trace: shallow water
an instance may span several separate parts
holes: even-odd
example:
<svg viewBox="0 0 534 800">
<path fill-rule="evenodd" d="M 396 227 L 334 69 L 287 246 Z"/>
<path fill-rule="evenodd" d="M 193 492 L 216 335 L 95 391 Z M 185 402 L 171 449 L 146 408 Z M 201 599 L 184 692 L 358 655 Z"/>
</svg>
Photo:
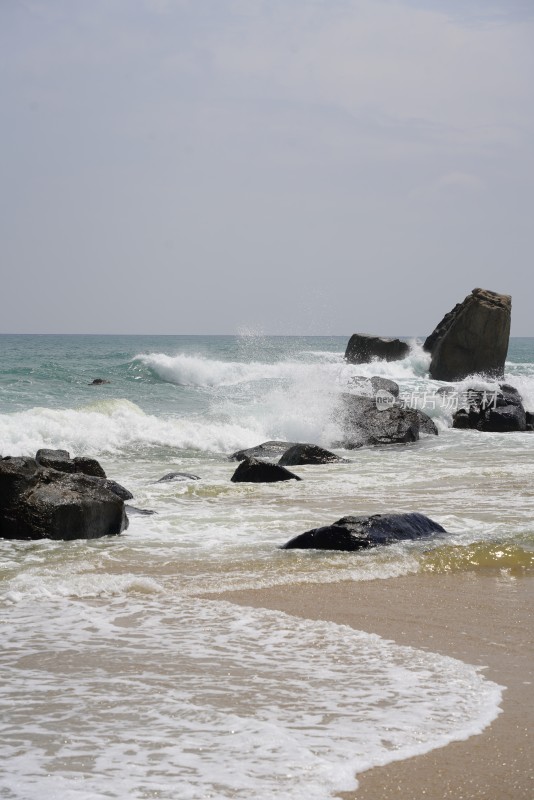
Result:
<svg viewBox="0 0 534 800">
<path fill-rule="evenodd" d="M 334 624 L 302 621 L 276 612 L 248 610 L 198 597 L 225 589 L 307 582 L 379 579 L 412 572 L 492 569 L 516 576 L 532 570 L 534 531 L 531 519 L 534 437 L 530 434 L 483 434 L 449 429 L 452 410 L 431 402 L 438 384 L 426 376 L 428 358 L 416 343 L 405 361 L 352 367 L 343 363 L 345 338 L 3 336 L 0 381 L 0 453 L 32 455 L 38 447 L 58 447 L 98 457 L 109 475 L 133 490 L 136 506 L 158 511 L 151 517 L 133 516 L 124 535 L 87 542 L 0 542 L 4 674 L 0 698 L 7 727 L 0 747 L 1 763 L 10 766 L 0 785 L 5 798 L 61 797 L 323 798 L 354 785 L 354 774 L 368 766 L 421 752 L 481 730 L 496 715 L 501 691 L 474 669 L 455 660 L 403 648 Z M 338 394 L 351 388 L 354 375 L 391 377 L 435 419 L 441 434 L 411 445 L 339 451 L 350 463 L 293 468 L 304 480 L 270 485 L 231 484 L 235 464 L 226 454 L 268 439 L 314 442 L 329 447 L 340 436 L 335 411 Z M 348 514 L 419 510 L 444 525 L 448 536 L 356 554 L 282 551 L 278 547 L 293 535 Z M 512 340 L 506 379 L 521 390 L 528 410 L 534 410 L 534 340 Z M 200 481 L 156 483 L 169 470 L 195 473 Z M 112 382 L 101 386 L 87 385 L 98 376 Z"/>
</svg>

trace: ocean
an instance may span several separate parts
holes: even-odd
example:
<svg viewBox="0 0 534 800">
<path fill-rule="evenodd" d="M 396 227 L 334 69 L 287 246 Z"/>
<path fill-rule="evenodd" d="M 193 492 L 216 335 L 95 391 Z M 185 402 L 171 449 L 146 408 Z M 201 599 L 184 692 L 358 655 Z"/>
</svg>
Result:
<svg viewBox="0 0 534 800">
<path fill-rule="evenodd" d="M 534 436 L 530 433 L 486 433 L 450 429 L 455 400 L 438 401 L 439 382 L 428 379 L 429 358 L 416 340 L 406 360 L 354 366 L 343 362 L 348 337 L 0 335 L 0 455 L 34 455 L 38 448 L 49 447 L 98 458 L 109 476 L 134 492 L 133 506 L 157 512 L 151 516 L 131 515 L 129 528 L 120 536 L 76 542 L 0 542 L 0 632 L 2 645 L 0 795 L 7 800 L 92 800 L 96 798 L 208 800 L 244 799 L 325 800 L 356 786 L 356 773 L 478 734 L 499 714 L 503 688 L 485 678 L 482 670 L 452 658 L 403 646 L 338 624 L 301 619 L 279 612 L 240 607 L 216 597 L 225 590 L 308 583 L 379 580 L 416 572 L 497 571 L 502 581 L 516 581 L 534 568 L 533 479 Z M 330 448 L 341 440 L 336 408 L 342 392 L 354 390 L 354 377 L 376 375 L 396 380 L 405 399 L 432 416 L 440 436 L 424 436 L 416 443 L 337 452 L 349 462 L 292 468 L 303 480 L 272 484 L 232 484 L 232 451 L 274 439 L 315 443 Z M 447 530 L 448 536 L 357 553 L 281 550 L 279 546 L 295 535 L 346 515 L 411 510 L 427 514 Z M 505 380 L 520 390 L 526 409 L 534 412 L 534 338 L 511 339 Z M 170 471 L 188 472 L 200 479 L 157 483 Z M 456 387 L 461 395 L 474 381 L 468 379 Z M 110 383 L 90 385 L 98 377 Z"/>
</svg>

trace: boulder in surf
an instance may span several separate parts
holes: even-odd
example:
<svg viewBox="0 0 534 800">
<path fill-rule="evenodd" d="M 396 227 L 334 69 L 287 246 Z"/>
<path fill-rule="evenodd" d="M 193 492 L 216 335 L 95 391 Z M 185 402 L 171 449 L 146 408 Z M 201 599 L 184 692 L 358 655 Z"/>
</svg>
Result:
<svg viewBox="0 0 534 800">
<path fill-rule="evenodd" d="M 453 428 L 464 429 L 474 429 L 484 432 L 505 432 L 524 431 L 528 430 L 527 413 L 524 408 L 521 397 L 517 389 L 507 384 L 500 384 L 498 389 L 493 390 L 470 388 L 465 393 L 464 403 L 453 416 Z"/>
<path fill-rule="evenodd" d="M 344 393 L 341 397 L 338 413 L 338 422 L 343 433 L 343 438 L 339 445 L 347 449 L 353 449 L 364 446 L 371 445 L 402 444 L 418 441 L 421 426 L 420 417 L 417 410 L 405 407 L 395 402 L 395 398 L 391 397 L 391 404 L 382 409 L 377 407 L 376 400 L 372 397 Z"/>
<path fill-rule="evenodd" d="M 476 287 L 464 300 L 447 313 L 432 333 L 426 339 L 423 346 L 431 355 L 431 361 L 429 369 L 430 377 L 437 380 L 450 381 L 461 380 L 470 375 L 479 374 L 496 378 L 502 377 L 508 348 L 511 319 L 511 297 Z"/>
<path fill-rule="evenodd" d="M 103 479 L 81 473 L 69 473 L 40 465 L 34 458 L 7 458 L 0 460 L 0 534 L 2 538 L 35 540 L 47 538 L 61 540 L 90 539 L 119 534 L 127 527 L 128 523 L 123 500 L 107 488 Z"/>
<path fill-rule="evenodd" d="M 252 458 L 244 458 L 236 469 L 231 478 L 231 482 L 242 482 L 267 483 L 294 480 L 300 481 L 302 479 L 281 465 Z"/>
<path fill-rule="evenodd" d="M 228 457 L 229 460 L 242 461 L 247 458 L 268 459 L 280 457 L 291 447 L 298 443 L 274 440 L 265 442 L 253 447 L 236 451 Z"/>
<path fill-rule="evenodd" d="M 347 345 L 345 355 L 345 360 L 350 363 L 355 364 L 359 364 L 368 363 L 374 360 L 384 360 L 389 362 L 404 359 L 408 354 L 410 349 L 408 344 L 397 338 L 393 338 L 381 337 L 368 334 L 354 333 L 351 337 Z"/>
<path fill-rule="evenodd" d="M 327 450 L 317 445 L 305 443 L 294 445 L 287 450 L 278 461 L 278 464 L 284 466 L 291 466 L 313 464 L 342 463 L 346 463 L 346 460 Z"/>
<path fill-rule="evenodd" d="M 330 525 L 309 530 L 289 540 L 281 549 L 312 549 L 346 551 L 355 551 L 406 540 L 414 540 L 446 532 L 443 527 L 429 518 L 419 513 L 389 513 L 366 516 L 347 516 Z"/>
</svg>

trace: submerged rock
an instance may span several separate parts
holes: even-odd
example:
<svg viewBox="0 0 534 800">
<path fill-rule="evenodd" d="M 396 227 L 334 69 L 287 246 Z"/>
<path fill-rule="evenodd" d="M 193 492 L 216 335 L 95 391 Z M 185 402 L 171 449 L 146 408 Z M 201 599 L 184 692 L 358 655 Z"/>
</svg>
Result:
<svg viewBox="0 0 534 800">
<path fill-rule="evenodd" d="M 275 482 L 291 480 L 301 481 L 299 477 L 282 466 L 252 458 L 245 458 L 236 469 L 231 478 L 231 482 L 252 482 L 256 483 L 269 482 Z"/>
<path fill-rule="evenodd" d="M 10 539 L 41 539 L 46 538 L 64 540 L 97 538 L 102 536 L 119 534 L 128 524 L 123 501 L 105 485 L 106 481 L 99 478 L 78 473 L 69 473 L 39 464 L 35 458 L 7 458 L 0 460 L 0 537 Z"/>
<path fill-rule="evenodd" d="M 434 379 L 448 381 L 460 380 L 472 374 L 481 374 L 497 378 L 502 377 L 509 341 L 511 318 L 511 296 L 477 288 L 461 302 L 448 312 L 429 337 L 425 340 L 424 349 L 431 353 L 430 376 Z"/>
<path fill-rule="evenodd" d="M 148 509 L 143 509 L 129 505 L 126 505 L 125 508 L 128 514 L 133 515 L 145 516 L 149 516 L 157 514 L 156 510 Z"/>
<path fill-rule="evenodd" d="M 100 378 L 95 378 L 89 385 L 94 385 L 92 386 L 101 385 L 110 384 L 110 381 L 106 379 Z"/>
<path fill-rule="evenodd" d="M 342 462 L 346 463 L 346 459 L 341 458 L 335 454 L 316 445 L 310 444 L 297 444 L 289 448 L 282 456 L 277 463 L 283 466 L 290 466 L 312 464 L 340 463 Z"/>
<path fill-rule="evenodd" d="M 446 532 L 443 527 L 429 518 L 419 513 L 394 513 L 390 514 L 377 514 L 369 516 L 347 516 L 330 525 L 313 529 L 297 536 L 287 542 L 281 549 L 314 549 L 348 551 L 354 551 L 405 540 L 412 540 Z"/>
<path fill-rule="evenodd" d="M 263 458 L 267 459 L 279 457 L 291 447 L 298 443 L 282 441 L 276 441 L 268 441 L 254 447 L 237 451 L 229 456 L 229 460 L 242 461 L 247 458 Z"/>
<path fill-rule="evenodd" d="M 345 354 L 345 358 L 349 363 L 356 364 L 368 363 L 375 359 L 390 361 L 401 360 L 407 356 L 410 349 L 408 344 L 396 338 L 389 338 L 376 336 L 368 334 L 363 334 L 355 333 L 351 337 L 348 343 Z"/>
<path fill-rule="evenodd" d="M 195 481 L 200 480 L 200 477 L 190 473 L 180 472 L 170 472 L 160 478 L 155 482 L 158 483 L 176 481 L 186 481 L 191 480 Z"/>
</svg>

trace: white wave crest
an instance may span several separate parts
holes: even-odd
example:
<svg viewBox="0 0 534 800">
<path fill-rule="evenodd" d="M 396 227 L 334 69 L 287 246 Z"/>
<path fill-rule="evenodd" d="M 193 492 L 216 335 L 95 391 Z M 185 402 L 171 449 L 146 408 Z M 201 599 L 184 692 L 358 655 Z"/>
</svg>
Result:
<svg viewBox="0 0 534 800">
<path fill-rule="evenodd" d="M 160 446 L 211 452 L 229 452 L 243 446 L 249 446 L 265 438 L 265 431 L 260 421 L 252 417 L 243 422 L 216 419 L 159 417 L 145 413 L 133 403 L 124 399 L 104 401 L 79 410 L 37 408 L 0 416 L 0 454 L 33 456 L 39 448 L 46 447 L 67 449 L 73 455 L 90 454 L 96 456 L 103 454 L 115 454 L 134 448 Z"/>
</svg>

